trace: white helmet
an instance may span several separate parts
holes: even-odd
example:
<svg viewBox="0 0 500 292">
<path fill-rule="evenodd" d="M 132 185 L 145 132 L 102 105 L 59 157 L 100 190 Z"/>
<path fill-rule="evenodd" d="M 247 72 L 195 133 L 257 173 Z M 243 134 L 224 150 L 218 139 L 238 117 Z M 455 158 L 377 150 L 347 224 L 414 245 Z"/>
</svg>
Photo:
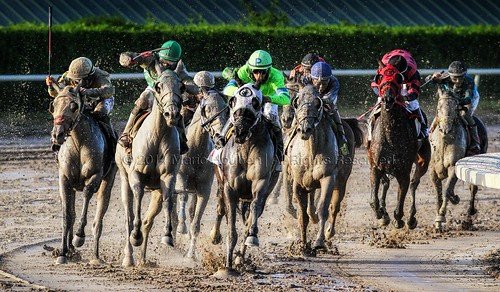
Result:
<svg viewBox="0 0 500 292">
<path fill-rule="evenodd" d="M 80 57 L 73 60 L 70 65 L 69 68 L 67 76 L 72 79 L 80 79 L 85 78 L 94 73 L 95 72 L 95 68 L 93 65 L 91 60 L 85 57 Z"/>
<path fill-rule="evenodd" d="M 200 71 L 194 75 L 194 83 L 199 87 L 204 87 L 213 88 L 215 85 L 215 80 L 214 75 L 207 71 Z"/>
</svg>

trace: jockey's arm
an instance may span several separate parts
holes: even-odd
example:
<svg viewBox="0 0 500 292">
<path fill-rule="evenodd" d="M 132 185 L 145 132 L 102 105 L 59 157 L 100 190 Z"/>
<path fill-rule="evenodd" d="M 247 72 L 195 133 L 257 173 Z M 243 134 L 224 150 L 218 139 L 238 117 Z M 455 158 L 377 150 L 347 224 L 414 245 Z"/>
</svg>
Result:
<svg viewBox="0 0 500 292">
<path fill-rule="evenodd" d="M 96 76 L 96 81 L 95 79 L 93 83 L 95 87 L 82 89 L 80 92 L 85 95 L 93 99 L 97 99 L 98 98 L 101 100 L 108 99 L 106 98 L 111 98 L 115 93 L 115 88 L 111 83 L 109 77 L 103 76 Z"/>
<path fill-rule="evenodd" d="M 154 60 L 154 54 L 147 54 L 132 52 L 124 52 L 120 54 L 120 59 L 119 61 L 121 66 L 126 67 L 139 66 L 144 69 L 149 67 Z"/>
<path fill-rule="evenodd" d="M 420 85 L 421 87 L 420 76 L 417 70 L 408 80 L 406 83 L 406 88 L 408 92 L 406 97 L 408 101 L 412 101 L 418 99 L 420 96 Z"/>
<path fill-rule="evenodd" d="M 182 60 L 178 60 L 177 66 L 174 71 L 176 72 L 184 86 L 186 92 L 192 95 L 196 95 L 199 93 L 199 89 L 197 85 L 194 82 L 193 78 L 189 75 L 187 70 Z"/>
<path fill-rule="evenodd" d="M 290 105 L 290 96 L 287 88 L 286 88 L 283 75 L 276 69 L 272 68 L 269 78 L 268 82 L 270 82 L 270 91 L 275 92 L 269 95 L 270 100 L 273 104 L 282 105 Z M 263 95 L 267 95 L 264 93 L 263 91 Z"/>
</svg>

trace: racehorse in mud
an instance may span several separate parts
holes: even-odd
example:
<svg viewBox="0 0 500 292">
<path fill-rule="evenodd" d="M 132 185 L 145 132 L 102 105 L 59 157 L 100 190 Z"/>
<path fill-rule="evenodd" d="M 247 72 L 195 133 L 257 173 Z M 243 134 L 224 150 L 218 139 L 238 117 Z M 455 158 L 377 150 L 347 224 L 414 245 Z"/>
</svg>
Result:
<svg viewBox="0 0 500 292">
<path fill-rule="evenodd" d="M 220 159 L 221 165 L 217 167 L 219 184 L 222 182 L 222 188 L 218 193 L 218 199 L 217 220 L 211 232 L 212 242 L 217 243 L 221 241 L 220 230 L 221 219 L 226 216 L 228 224 L 227 246 L 225 268 L 218 271 L 216 276 L 225 277 L 237 274 L 233 267 L 233 252 L 237 242 L 238 236 L 236 228 L 237 206 L 240 201 L 242 202 L 242 212 L 245 222 L 244 238 L 246 239 L 240 250 L 236 259 L 236 264 L 243 260 L 247 246 L 259 246 L 258 233 L 258 218 L 262 215 L 267 198 L 277 182 L 278 174 L 275 170 L 277 162 L 275 156 L 275 150 L 267 125 L 262 116 L 263 105 L 261 92 L 251 84 L 246 84 L 238 89 L 235 95 L 229 102 L 231 109 L 230 118 L 233 122 L 234 128 L 232 136 L 222 150 Z M 246 210 L 249 203 L 251 210 Z"/>
<path fill-rule="evenodd" d="M 182 158 L 182 163 L 180 167 L 176 184 L 176 191 L 178 195 L 179 204 L 177 233 L 182 234 L 188 233 L 186 221 L 186 205 L 190 194 L 192 194 L 189 207 L 189 213 L 191 221 L 189 231 L 190 243 L 187 256 L 191 258 L 195 258 L 195 251 L 196 239 L 200 232 L 200 226 L 202 217 L 210 197 L 211 189 L 214 177 L 214 165 L 206 160 L 213 148 L 213 143 L 211 138 L 221 132 L 227 120 L 228 112 L 229 109 L 221 95 L 216 92 L 212 92 L 202 99 L 194 114 L 191 124 L 187 128 L 187 134 L 189 150 Z"/>
<path fill-rule="evenodd" d="M 460 104 L 459 99 L 450 94 L 441 84 L 437 91 L 438 100 L 435 120 L 431 127 L 432 130 L 430 138 L 433 153 L 430 165 L 430 178 L 435 190 L 436 198 L 437 215 L 435 221 L 435 228 L 441 232 L 443 228 L 442 224 L 446 222 L 446 216 L 447 202 L 449 201 L 453 204 L 459 204 L 460 198 L 454 192 L 455 185 L 458 179 L 455 172 L 455 165 L 458 160 L 467 156 L 467 149 L 470 138 L 467 133 L 464 118 L 460 116 L 460 111 L 464 110 Z M 480 139 L 480 153 L 487 153 L 488 141 L 486 128 L 479 118 L 473 117 L 477 126 Z M 470 192 L 470 202 L 468 210 L 469 217 L 477 213 L 474 205 L 478 187 L 472 184 L 469 186 Z M 446 196 L 443 198 L 443 191 Z"/>
<path fill-rule="evenodd" d="M 175 126 L 180 116 L 181 100 L 180 81 L 175 73 L 170 70 L 164 70 L 155 86 L 155 101 L 151 112 L 145 119 L 134 138 L 130 152 L 122 146 L 117 146 L 116 159 L 120 172 L 122 202 L 125 210 L 126 224 L 126 244 L 124 250 L 123 266 L 127 267 L 135 265 L 132 246 L 142 246 L 142 250 L 139 265 L 145 264 L 148 237 L 155 218 L 163 208 L 166 220 L 161 242 L 170 246 L 174 245 L 172 230 L 174 199 L 174 189 L 180 164 L 180 149 L 179 136 Z M 151 190 L 151 200 L 143 222 L 141 218 L 142 199 L 146 188 Z"/>
<path fill-rule="evenodd" d="M 294 197 L 298 201 L 299 211 L 298 215 L 301 231 L 302 249 L 306 250 L 307 238 L 307 230 L 309 219 L 307 212 L 309 197 L 314 196 L 314 191 L 320 187 L 321 193 L 319 197 L 317 211 L 319 219 L 319 228 L 312 249 L 326 249 L 325 238 L 325 227 L 328 217 L 330 204 L 337 173 L 337 163 L 339 156 L 337 141 L 330 122 L 324 113 L 323 102 L 318 93 L 311 85 L 307 85 L 300 91 L 292 102 L 297 122 L 297 135 L 293 137 L 290 143 L 290 149 L 288 154 L 291 172 L 290 172 Z"/>
<path fill-rule="evenodd" d="M 336 220 L 341 208 L 341 204 L 346 192 L 347 182 L 350 176 L 353 165 L 355 153 L 355 149 L 361 146 L 363 142 L 363 132 L 356 118 L 341 118 L 346 136 L 349 153 L 346 155 L 339 154 L 337 177 L 336 176 L 329 212 L 329 225 L 326 229 L 326 238 L 334 237 Z M 283 193 L 287 212 L 297 219 L 296 210 L 293 204 L 293 193 L 290 172 L 290 162 L 289 155 L 286 155 L 283 165 L 283 171 L 281 176 Z M 296 130 L 297 125 L 294 121 L 295 113 L 294 106 L 284 106 L 282 111 L 281 120 L 287 142 L 285 148 L 286 150 L 290 144 L 292 136 L 297 134 Z M 308 196 L 307 212 L 310 220 L 315 224 L 319 221 L 316 213 L 315 198 L 319 197 L 319 189 L 316 189 L 316 196 Z M 300 90 L 297 85 L 288 83 L 287 86 L 294 100 L 296 95 Z"/>
<path fill-rule="evenodd" d="M 58 152 L 57 157 L 59 169 L 59 188 L 63 214 L 62 246 L 56 261 L 57 264 L 64 264 L 68 262 L 69 253 L 73 251 L 75 246 L 80 247 L 85 243 L 85 229 L 87 222 L 87 212 L 90 201 L 96 191 L 97 208 L 93 224 L 93 234 L 94 238 L 93 257 L 91 263 L 95 264 L 103 262 L 99 256 L 99 243 L 103 225 L 103 218 L 109 206 L 111 191 L 117 170 L 112 151 L 113 147 L 107 139 L 98 122 L 86 108 L 84 99 L 79 93 L 79 87 L 74 88 L 67 86 L 62 89 L 57 86 L 53 87 L 59 92 L 52 102 L 49 109 L 54 119 L 51 135 L 51 142 L 54 150 Z M 76 191 L 83 192 L 84 200 L 79 226 L 74 237 L 73 235 L 73 227 L 76 218 L 75 207 L 75 199 Z"/>
<path fill-rule="evenodd" d="M 405 106 L 404 98 L 400 93 L 403 77 L 393 65 L 389 64 L 384 66 L 379 75 L 380 80 L 379 93 L 381 104 L 379 116 L 375 119 L 370 141 L 367 145 L 367 153 L 370 166 L 371 195 L 372 199 L 371 205 L 381 225 L 388 225 L 390 220 L 386 208 L 385 200 L 390 181 L 389 176 L 395 177 L 399 185 L 397 199 L 397 204 L 394 214 L 393 224 L 397 229 L 405 226 L 402 220 L 404 213 L 403 209 L 407 192 L 410 187 L 412 201 L 407 222 L 409 228 L 414 229 L 417 225 L 415 200 L 416 190 L 422 177 L 427 171 L 431 153 L 429 140 L 424 138 L 419 146 L 416 128 L 408 115 L 408 111 Z M 383 186 L 382 196 L 379 200 L 379 189 L 381 181 Z M 413 163 L 416 167 L 413 176 L 410 178 Z"/>
</svg>

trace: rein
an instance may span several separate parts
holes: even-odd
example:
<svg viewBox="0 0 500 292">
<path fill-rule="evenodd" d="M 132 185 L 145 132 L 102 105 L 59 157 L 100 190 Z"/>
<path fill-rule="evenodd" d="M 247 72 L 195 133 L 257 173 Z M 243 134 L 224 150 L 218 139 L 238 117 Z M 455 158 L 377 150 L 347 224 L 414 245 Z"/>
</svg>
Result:
<svg viewBox="0 0 500 292">
<path fill-rule="evenodd" d="M 211 117 L 205 120 L 205 118 L 203 114 L 202 117 L 202 122 L 201 127 L 208 131 L 207 126 L 207 125 L 211 123 L 219 116 L 225 111 L 229 109 L 229 108 L 227 105 L 218 112 Z"/>
<path fill-rule="evenodd" d="M 157 95 L 158 94 L 154 94 L 156 102 L 157 102 L 160 113 L 165 114 L 165 108 L 172 105 L 180 109 L 180 104 L 181 96 L 177 93 L 173 91 L 171 91 L 164 93 L 159 99 Z M 162 102 L 163 98 L 168 94 L 172 94 L 178 97 L 179 98 L 179 102 L 176 103 L 175 100 L 171 102 L 164 103 Z"/>
</svg>

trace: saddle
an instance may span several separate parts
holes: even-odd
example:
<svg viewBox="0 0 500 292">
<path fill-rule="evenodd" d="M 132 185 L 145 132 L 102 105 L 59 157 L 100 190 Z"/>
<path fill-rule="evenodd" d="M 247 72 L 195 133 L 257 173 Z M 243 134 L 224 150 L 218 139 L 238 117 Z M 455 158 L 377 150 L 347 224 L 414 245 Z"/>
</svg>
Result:
<svg viewBox="0 0 500 292">
<path fill-rule="evenodd" d="M 143 111 L 143 112 L 137 115 L 135 119 L 132 127 L 129 134 L 131 140 L 133 140 L 137 134 L 144 121 L 151 112 L 152 111 Z"/>
</svg>

